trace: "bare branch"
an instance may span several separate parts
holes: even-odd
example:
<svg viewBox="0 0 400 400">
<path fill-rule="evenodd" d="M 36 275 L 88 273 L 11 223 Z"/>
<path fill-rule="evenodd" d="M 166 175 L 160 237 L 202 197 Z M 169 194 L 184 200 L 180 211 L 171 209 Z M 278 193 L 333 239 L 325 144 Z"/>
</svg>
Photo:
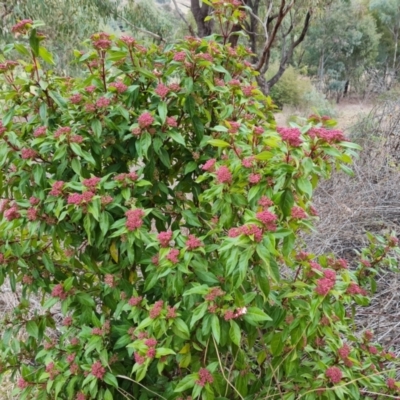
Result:
<svg viewBox="0 0 400 400">
<path fill-rule="evenodd" d="M 267 82 L 268 88 L 271 88 L 278 81 L 285 71 L 287 64 L 291 58 L 293 54 L 295 48 L 304 40 L 309 27 L 312 14 L 312 10 L 311 9 L 307 12 L 306 16 L 301 34 L 297 39 L 298 40 L 293 41 L 290 47 L 281 58 L 280 65 L 277 73 Z"/>
<path fill-rule="evenodd" d="M 150 36 L 163 42 L 165 42 L 165 40 L 160 36 L 154 33 L 143 28 L 137 27 L 137 26 L 133 24 L 124 17 L 122 15 L 118 15 L 118 17 L 124 21 L 126 23 L 135 29 Z"/>
<path fill-rule="evenodd" d="M 286 6 L 286 0 L 281 0 L 281 3 L 277 19 L 270 36 L 266 42 L 260 58 L 258 62 L 253 67 L 256 71 L 260 71 L 263 66 L 268 60 L 270 56 L 270 51 L 275 40 L 278 31 L 285 17 L 290 10 L 293 6 L 296 0 L 292 0 L 290 4 Z"/>
<path fill-rule="evenodd" d="M 175 6 L 175 8 L 180 17 L 184 22 L 188 28 L 191 35 L 195 37 L 197 37 L 196 33 L 195 33 L 193 28 L 189 22 L 187 20 L 180 10 L 177 4 L 176 0 L 172 0 Z"/>
</svg>

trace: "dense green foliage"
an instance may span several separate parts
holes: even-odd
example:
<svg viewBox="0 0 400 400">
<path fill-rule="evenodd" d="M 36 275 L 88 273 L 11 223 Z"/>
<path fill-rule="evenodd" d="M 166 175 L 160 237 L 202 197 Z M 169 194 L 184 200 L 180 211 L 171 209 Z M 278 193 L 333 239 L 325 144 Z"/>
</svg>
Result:
<svg viewBox="0 0 400 400">
<path fill-rule="evenodd" d="M 173 46 L 147 48 L 128 36 L 114 38 L 105 33 L 93 34 L 85 52 L 75 54 L 83 76 L 75 79 L 58 76 L 40 66 L 53 61 L 32 21 L 23 21 L 13 28 L 20 38 L 6 50 L 20 60 L 1 62 L 3 120 L 0 128 L 1 204 L 0 235 L 0 280 L 10 279 L 12 289 L 22 288 L 20 304 L 4 322 L 0 349 L 1 369 L 18 378 L 18 398 L 53 399 L 220 399 L 369 399 L 368 392 L 395 394 L 398 386 L 394 379 L 397 361 L 388 349 L 373 343 L 373 333 L 354 334 L 354 315 L 347 306 L 368 304 L 368 291 L 375 289 L 374 276 L 380 266 L 394 266 L 397 238 L 370 238 L 371 246 L 362 252 L 355 268 L 349 269 L 346 262 L 328 255 L 318 256 L 304 252 L 300 235 L 312 227 L 316 212 L 312 205 L 313 192 L 321 178 L 328 178 L 334 167 L 350 173 L 349 164 L 357 146 L 345 140 L 332 121 L 313 115 L 305 127 L 276 128 L 272 103 L 255 87 L 255 72 L 245 60 L 248 50 L 219 43 L 216 37 L 204 39 L 189 38 Z M 32 298 L 41 300 L 42 310 L 32 311 Z M 55 313 L 62 313 L 62 321 L 56 322 Z M 18 73 L 23 68 L 28 76 Z"/>
</svg>

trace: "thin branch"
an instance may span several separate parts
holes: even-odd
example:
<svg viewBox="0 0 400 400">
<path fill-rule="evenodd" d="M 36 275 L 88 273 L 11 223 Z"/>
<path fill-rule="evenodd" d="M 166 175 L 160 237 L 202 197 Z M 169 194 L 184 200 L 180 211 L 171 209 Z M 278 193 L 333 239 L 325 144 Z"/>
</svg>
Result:
<svg viewBox="0 0 400 400">
<path fill-rule="evenodd" d="M 180 17 L 184 22 L 187 26 L 191 35 L 194 37 L 197 37 L 196 33 L 195 33 L 193 28 L 189 22 L 187 20 L 180 10 L 177 4 L 176 0 L 172 0 L 175 6 L 176 10 Z"/>
<path fill-rule="evenodd" d="M 139 382 L 138 382 L 127 376 L 123 375 L 118 375 L 115 377 L 125 379 L 130 381 L 140 386 L 147 391 L 158 396 L 159 397 L 164 400 L 168 400 L 166 398 L 159 394 L 153 391 L 145 386 Z"/>
<path fill-rule="evenodd" d="M 212 337 L 215 349 L 219 364 L 222 375 L 225 380 L 231 388 L 235 389 L 234 390 L 239 396 L 241 400 L 244 400 L 243 396 L 240 393 L 237 389 L 227 378 L 225 374 L 221 359 L 219 353 L 217 344 L 214 337 Z"/>
<path fill-rule="evenodd" d="M 120 18 L 126 23 L 131 26 L 135 29 L 152 37 L 161 41 L 165 43 L 166 41 L 160 36 L 154 33 L 143 28 L 140 28 L 133 24 L 124 17 L 120 15 L 117 16 Z"/>
<path fill-rule="evenodd" d="M 285 17 L 290 10 L 293 6 L 296 0 L 292 0 L 290 4 L 286 6 L 285 0 L 281 0 L 281 3 L 277 19 L 271 34 L 269 38 L 266 42 L 260 58 L 256 65 L 253 66 L 254 70 L 259 71 L 269 58 L 271 48 L 274 42 L 279 29 Z"/>
</svg>

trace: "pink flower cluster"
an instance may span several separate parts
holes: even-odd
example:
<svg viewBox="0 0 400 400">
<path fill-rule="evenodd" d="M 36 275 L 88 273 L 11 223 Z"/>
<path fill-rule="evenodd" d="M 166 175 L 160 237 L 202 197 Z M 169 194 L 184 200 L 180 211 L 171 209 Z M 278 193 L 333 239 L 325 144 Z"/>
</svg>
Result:
<svg viewBox="0 0 400 400">
<path fill-rule="evenodd" d="M 120 38 L 120 40 L 124 43 L 129 47 L 135 43 L 135 39 L 133 37 L 126 35 L 122 35 Z"/>
<path fill-rule="evenodd" d="M 240 236 L 240 235 L 253 236 L 256 242 L 260 242 L 261 241 L 263 237 L 263 230 L 254 224 L 248 224 L 250 225 L 245 225 L 240 227 L 232 228 L 228 231 L 228 236 L 232 238 Z"/>
<path fill-rule="evenodd" d="M 393 378 L 388 378 L 386 382 L 387 387 L 391 390 L 398 389 L 397 385 L 396 384 L 396 380 Z"/>
<path fill-rule="evenodd" d="M 350 282 L 350 283 L 346 291 L 347 294 L 352 295 L 357 295 L 359 294 L 365 296 L 367 295 L 367 292 L 362 288 L 354 282 Z"/>
<path fill-rule="evenodd" d="M 266 196 L 262 196 L 258 202 L 258 206 L 259 205 L 264 208 L 267 208 L 273 205 L 274 205 L 273 201 L 267 197 Z"/>
<path fill-rule="evenodd" d="M 127 227 L 129 231 L 133 231 L 141 227 L 143 223 L 142 217 L 143 218 L 145 214 L 143 210 L 141 209 L 135 209 L 133 210 L 129 210 L 124 214 L 127 216 L 126 227 Z"/>
<path fill-rule="evenodd" d="M 100 97 L 96 102 L 96 107 L 99 108 L 105 108 L 109 106 L 111 101 L 108 98 L 104 97 Z"/>
<path fill-rule="evenodd" d="M 141 301 L 142 303 L 143 297 L 141 296 L 137 296 L 139 297 L 131 297 L 128 302 L 129 305 L 132 306 L 136 306 L 140 305 Z"/>
<path fill-rule="evenodd" d="M 155 91 L 156 94 L 162 98 L 165 98 L 168 94 L 170 90 L 170 88 L 165 85 L 161 83 L 159 83 L 156 88 Z"/>
<path fill-rule="evenodd" d="M 37 156 L 37 152 L 35 150 L 31 149 L 21 149 L 21 155 L 22 159 L 32 159 L 36 157 Z"/>
<path fill-rule="evenodd" d="M 249 156 L 251 157 L 244 158 L 242 161 L 242 165 L 246 168 L 252 168 L 255 159 L 254 156 Z"/>
<path fill-rule="evenodd" d="M 253 89 L 254 91 L 256 88 L 255 86 L 249 85 L 247 86 L 242 86 L 241 88 L 243 93 L 246 97 L 250 97 L 253 93 Z"/>
<path fill-rule="evenodd" d="M 291 211 L 291 217 L 295 219 L 305 219 L 308 217 L 306 213 L 302 208 L 298 206 L 294 206 Z"/>
<path fill-rule="evenodd" d="M 179 259 L 178 259 L 180 251 L 177 249 L 171 249 L 167 255 L 166 258 L 174 264 L 177 264 L 179 261 Z"/>
<path fill-rule="evenodd" d="M 54 196 L 60 196 L 62 193 L 63 185 L 66 183 L 63 181 L 57 181 L 53 183 L 52 189 L 49 193 L 49 195 Z"/>
<path fill-rule="evenodd" d="M 339 383 L 342 378 L 342 372 L 338 367 L 334 366 L 328 368 L 325 373 L 326 377 L 334 384 Z"/>
<path fill-rule="evenodd" d="M 114 275 L 110 274 L 106 274 L 104 278 L 104 283 L 108 286 L 112 288 L 116 286 L 115 278 Z"/>
<path fill-rule="evenodd" d="M 262 135 L 264 132 L 264 128 L 260 126 L 254 126 L 253 131 L 255 135 Z"/>
<path fill-rule="evenodd" d="M 133 171 L 133 172 L 117 174 L 114 178 L 114 180 L 122 183 L 124 187 L 128 184 L 129 184 L 136 181 L 138 178 L 138 177 L 137 173 Z"/>
<path fill-rule="evenodd" d="M 173 232 L 171 231 L 168 231 L 164 232 L 160 232 L 157 237 L 157 239 L 160 243 L 161 247 L 169 247 L 169 242 L 171 241 L 173 234 Z"/>
<path fill-rule="evenodd" d="M 154 304 L 149 313 L 149 317 L 152 319 L 159 317 L 162 311 L 164 303 L 161 299 Z"/>
<path fill-rule="evenodd" d="M 255 184 L 259 183 L 261 179 L 261 175 L 260 174 L 252 173 L 249 176 L 249 183 L 251 184 Z"/>
<path fill-rule="evenodd" d="M 225 321 L 238 318 L 241 316 L 246 314 L 247 310 L 245 307 L 243 308 L 238 308 L 234 311 L 235 310 L 226 310 L 224 316 Z"/>
<path fill-rule="evenodd" d="M 91 177 L 93 178 L 85 179 L 83 181 L 83 185 L 89 190 L 93 192 L 97 191 L 96 190 L 96 186 L 100 183 L 101 179 L 102 178 L 96 177 Z"/>
<path fill-rule="evenodd" d="M 221 184 L 226 183 L 231 183 L 232 181 L 232 175 L 228 167 L 224 166 L 221 166 L 216 172 L 216 176 L 217 182 Z"/>
<path fill-rule="evenodd" d="M 198 53 L 197 55 L 196 53 L 195 59 L 200 60 L 202 60 L 212 62 L 214 61 L 214 59 L 211 54 L 207 53 Z"/>
<path fill-rule="evenodd" d="M 154 121 L 154 117 L 148 112 L 143 112 L 138 118 L 138 123 L 141 128 L 146 128 L 152 125 Z"/>
<path fill-rule="evenodd" d="M 31 19 L 23 19 L 12 27 L 11 30 L 14 33 L 26 33 L 26 32 L 30 26 L 31 24 L 32 26 L 33 22 Z"/>
<path fill-rule="evenodd" d="M 227 127 L 228 125 L 229 133 L 234 134 L 238 132 L 241 125 L 241 123 L 236 121 L 227 121 L 226 123 Z"/>
<path fill-rule="evenodd" d="M 174 307 L 170 307 L 172 306 L 167 305 L 167 309 L 166 318 L 168 319 L 172 319 L 177 317 L 176 310 L 176 308 Z"/>
<path fill-rule="evenodd" d="M 75 193 L 69 195 L 67 201 L 68 204 L 77 205 L 83 205 L 88 203 L 93 199 L 94 195 L 95 194 L 91 191 L 86 191 L 81 194 Z"/>
<path fill-rule="evenodd" d="M 10 71 L 14 70 L 17 65 L 19 65 L 19 63 L 15 61 L 10 60 L 6 60 L 4 63 L 0 63 L 0 71 L 3 72 Z"/>
<path fill-rule="evenodd" d="M 97 360 L 91 367 L 91 371 L 92 375 L 96 377 L 98 379 L 102 380 L 106 372 L 105 368 L 104 368 L 99 360 Z"/>
<path fill-rule="evenodd" d="M 37 220 L 38 216 L 37 217 L 38 210 L 36 208 L 32 207 L 30 207 L 27 211 L 27 218 L 28 220 L 33 221 Z"/>
<path fill-rule="evenodd" d="M 85 87 L 85 91 L 88 93 L 92 93 L 96 90 L 96 86 L 92 85 Z"/>
<path fill-rule="evenodd" d="M 69 327 L 71 326 L 73 322 L 73 318 L 70 316 L 68 316 L 63 319 L 62 324 L 64 326 Z"/>
<path fill-rule="evenodd" d="M 127 90 L 128 86 L 123 83 L 119 81 L 117 82 L 113 82 L 109 84 L 109 87 L 115 88 L 119 94 L 123 93 Z"/>
<path fill-rule="evenodd" d="M 176 52 L 174 55 L 173 60 L 176 61 L 181 62 L 185 60 L 186 58 L 186 53 L 183 51 L 179 52 Z"/>
<path fill-rule="evenodd" d="M 60 127 L 59 130 L 58 128 L 54 134 L 54 138 L 58 138 L 62 135 L 65 134 L 69 134 L 71 132 L 71 128 L 69 127 Z"/>
<path fill-rule="evenodd" d="M 290 145 L 294 147 L 298 147 L 301 145 L 302 141 L 300 137 L 301 133 L 299 129 L 297 128 L 279 127 L 278 126 L 277 131 L 281 136 L 283 141 L 285 141 Z"/>
<path fill-rule="evenodd" d="M 218 297 L 222 296 L 226 293 L 219 287 L 214 287 L 210 289 L 208 294 L 204 296 L 205 300 L 208 301 L 213 301 Z"/>
<path fill-rule="evenodd" d="M 80 135 L 72 135 L 70 138 L 70 142 L 73 143 L 82 143 L 84 138 Z"/>
<path fill-rule="evenodd" d="M 271 231 L 275 231 L 276 229 L 276 225 L 275 221 L 277 220 L 277 216 L 271 212 L 267 210 L 265 210 L 256 214 L 256 218 L 265 225 L 266 229 Z"/>
<path fill-rule="evenodd" d="M 321 127 L 319 128 L 312 128 L 308 131 L 308 135 L 312 138 L 317 138 L 329 143 L 337 142 L 346 140 L 342 131 L 338 130 L 331 130 Z"/>
<path fill-rule="evenodd" d="M 213 379 L 214 381 L 212 374 L 205 368 L 200 368 L 199 373 L 198 371 L 199 377 L 199 378 L 196 382 L 196 384 L 203 387 L 208 383 L 213 383 Z"/>
<path fill-rule="evenodd" d="M 34 131 L 33 136 L 36 137 L 44 136 L 46 133 L 46 129 L 48 129 L 44 126 L 42 126 L 38 128 Z"/>
<path fill-rule="evenodd" d="M 7 129 L 7 128 L 3 126 L 3 124 L 1 120 L 0 123 L 0 135 L 1 135 L 8 130 Z"/>
<path fill-rule="evenodd" d="M 200 239 L 196 238 L 194 235 L 190 234 L 188 237 L 188 238 L 185 243 L 188 248 L 188 250 L 193 250 L 197 248 L 202 247 L 203 245 Z"/>
<path fill-rule="evenodd" d="M 20 212 L 19 214 L 18 208 L 16 204 L 13 204 L 11 207 L 4 211 L 4 217 L 9 221 L 15 220 L 16 219 L 20 217 Z"/>
<path fill-rule="evenodd" d="M 77 93 L 79 94 L 73 94 L 69 99 L 71 103 L 77 105 L 75 104 L 79 104 L 82 100 L 83 99 L 81 94 Z"/>
<path fill-rule="evenodd" d="M 209 172 L 213 171 L 215 163 L 216 163 L 216 159 L 210 159 L 202 166 L 202 170 Z"/>
<path fill-rule="evenodd" d="M 17 384 L 18 388 L 22 389 L 22 390 L 28 387 L 29 385 L 29 383 L 28 382 L 24 380 L 25 379 L 21 377 L 20 379 L 19 377 Z"/>
<path fill-rule="evenodd" d="M 61 300 L 65 300 L 68 296 L 68 293 L 66 292 L 65 291 L 62 285 L 63 284 L 57 284 L 52 290 L 51 296 L 52 295 L 53 297 L 57 297 L 61 299 Z"/>
<path fill-rule="evenodd" d="M 178 124 L 177 120 L 173 117 L 168 117 L 167 116 L 166 121 L 167 126 L 171 127 L 171 128 L 179 126 L 178 125 Z"/>
<path fill-rule="evenodd" d="M 351 348 L 346 344 L 345 344 L 340 348 L 338 350 L 338 354 L 341 359 L 347 359 L 350 354 L 351 350 Z"/>
<path fill-rule="evenodd" d="M 334 287 L 336 280 L 336 275 L 335 271 L 328 269 L 324 269 L 326 270 L 323 270 L 324 277 L 317 280 L 317 285 L 315 290 L 318 295 L 324 296 L 328 294 L 330 290 Z"/>
<path fill-rule="evenodd" d="M 45 371 L 49 374 L 49 378 L 50 380 L 54 380 L 54 378 L 58 375 L 59 371 L 55 368 L 55 366 L 53 362 L 50 362 L 46 367 Z"/>
</svg>

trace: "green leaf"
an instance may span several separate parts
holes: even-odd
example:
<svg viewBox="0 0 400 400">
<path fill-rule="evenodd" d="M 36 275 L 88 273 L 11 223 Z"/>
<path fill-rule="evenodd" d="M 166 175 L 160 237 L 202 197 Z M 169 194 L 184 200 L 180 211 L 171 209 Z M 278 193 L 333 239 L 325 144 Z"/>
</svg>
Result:
<svg viewBox="0 0 400 400">
<path fill-rule="evenodd" d="M 214 314 L 212 315 L 211 324 L 212 332 L 215 339 L 218 344 L 220 343 L 221 330 L 220 326 L 219 317 L 218 319 L 217 315 Z"/>
<path fill-rule="evenodd" d="M 241 331 L 239 326 L 235 321 L 231 320 L 230 323 L 231 327 L 230 325 L 229 335 L 232 341 L 235 345 L 240 346 L 241 335 Z"/>
<path fill-rule="evenodd" d="M 174 323 L 172 327 L 174 334 L 175 334 L 179 337 L 186 340 L 190 338 L 190 334 L 189 329 L 187 325 L 183 320 L 179 318 L 175 318 Z"/>
<path fill-rule="evenodd" d="M 184 174 L 185 175 L 190 173 L 197 169 L 197 163 L 193 161 L 192 161 L 188 163 L 187 163 L 185 167 Z"/>
<path fill-rule="evenodd" d="M 206 142 L 209 144 L 216 147 L 230 147 L 230 144 L 228 142 L 218 139 L 213 139 Z"/>
<path fill-rule="evenodd" d="M 109 372 L 106 372 L 103 379 L 104 379 L 104 382 L 116 388 L 118 388 L 118 383 L 117 379 L 114 375 Z"/>
<path fill-rule="evenodd" d="M 66 108 L 67 106 L 67 101 L 62 97 L 60 93 L 50 90 L 49 89 L 49 94 L 50 96 L 60 108 Z"/>
<path fill-rule="evenodd" d="M 192 118 L 196 113 L 196 105 L 194 97 L 191 95 L 190 95 L 186 97 L 184 106 L 186 113 L 187 111 Z"/>
<path fill-rule="evenodd" d="M 190 325 L 192 328 L 196 322 L 202 318 L 205 314 L 207 310 L 207 306 L 208 307 L 206 302 L 201 303 L 197 308 L 196 307 L 192 313 L 192 317 Z"/>
<path fill-rule="evenodd" d="M 156 351 L 156 358 L 160 358 L 160 357 L 168 355 L 172 355 L 176 354 L 172 349 L 166 348 L 157 348 Z"/>
<path fill-rule="evenodd" d="M 181 380 L 175 388 L 174 391 L 175 392 L 179 393 L 187 390 L 191 388 L 195 385 L 196 380 L 198 380 L 198 375 L 197 373 L 193 373 L 193 374 L 188 375 Z"/>
<path fill-rule="evenodd" d="M 36 339 L 38 339 L 39 330 L 37 325 L 35 321 L 31 320 L 32 321 L 28 321 L 28 322 L 26 325 L 26 329 L 29 335 L 35 338 Z"/>
<path fill-rule="evenodd" d="M 349 148 L 358 150 L 362 150 L 362 147 L 359 145 L 355 143 L 344 141 L 339 143 L 339 146 Z"/>
<path fill-rule="evenodd" d="M 312 196 L 312 192 L 313 190 L 311 182 L 306 178 L 304 177 L 300 177 L 296 182 L 296 183 L 298 187 L 303 193 L 307 194 L 310 199 Z"/>
<path fill-rule="evenodd" d="M 97 138 L 101 138 L 102 132 L 102 126 L 100 120 L 97 119 L 93 119 L 91 123 L 91 128 Z"/>
<path fill-rule="evenodd" d="M 169 136 L 176 142 L 186 147 L 186 143 L 183 137 L 179 132 L 172 130 L 167 133 L 168 137 Z"/>
<path fill-rule="evenodd" d="M 47 63 L 52 65 L 56 65 L 55 64 L 52 54 L 45 48 L 41 46 L 39 48 L 39 56 Z"/>
<path fill-rule="evenodd" d="M 260 309 L 256 307 L 249 307 L 244 315 L 244 319 L 248 322 L 254 325 L 254 323 L 259 322 L 268 321 L 272 321 L 272 318 L 268 316 L 265 312 Z"/>
<path fill-rule="evenodd" d="M 256 155 L 255 154 L 255 159 L 260 160 L 262 161 L 271 159 L 273 157 L 273 153 L 266 151 L 264 151 L 260 153 Z"/>
<path fill-rule="evenodd" d="M 15 107 L 11 107 L 8 112 L 4 115 L 2 122 L 3 125 L 6 126 L 8 125 L 13 118 L 15 110 Z"/>
<path fill-rule="evenodd" d="M 19 43 L 15 43 L 14 46 L 15 50 L 16 50 L 21 54 L 29 57 L 30 55 L 29 50 L 23 45 Z"/>
<path fill-rule="evenodd" d="M 164 124 L 166 120 L 167 114 L 167 106 L 166 102 L 160 102 L 158 105 L 158 113 L 160 117 L 162 124 Z"/>
<path fill-rule="evenodd" d="M 291 213 L 292 208 L 294 203 L 294 198 L 291 190 L 290 189 L 286 189 L 283 193 L 280 199 L 280 205 L 284 216 L 288 217 Z"/>
<path fill-rule="evenodd" d="M 32 29 L 31 32 L 29 39 L 29 43 L 32 50 L 35 56 L 39 56 L 39 40 L 37 36 L 37 32 L 36 29 Z"/>
</svg>

